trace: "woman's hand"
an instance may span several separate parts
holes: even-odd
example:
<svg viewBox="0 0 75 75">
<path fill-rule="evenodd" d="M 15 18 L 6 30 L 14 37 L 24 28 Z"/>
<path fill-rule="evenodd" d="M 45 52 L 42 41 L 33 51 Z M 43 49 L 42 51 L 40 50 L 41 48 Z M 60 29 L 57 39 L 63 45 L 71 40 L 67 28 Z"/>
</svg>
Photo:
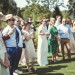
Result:
<svg viewBox="0 0 75 75">
<path fill-rule="evenodd" d="M 8 58 L 9 58 L 8 54 L 6 52 L 5 54 L 5 58 L 4 65 L 8 67 L 10 67 L 10 62 Z"/>
<path fill-rule="evenodd" d="M 6 68 L 8 68 L 8 65 L 4 63 L 2 65 Z"/>
<path fill-rule="evenodd" d="M 10 67 L 10 62 L 8 58 L 4 63 L 7 67 L 7 68 Z"/>
<path fill-rule="evenodd" d="M 53 35 L 58 39 L 56 40 L 61 41 L 60 37 L 57 35 Z"/>
<path fill-rule="evenodd" d="M 49 36 L 49 32 L 45 32 L 44 34 L 48 36 Z"/>
<path fill-rule="evenodd" d="M 8 68 L 8 65 L 5 63 L 0 59 L 0 63 L 3 67 Z"/>
</svg>

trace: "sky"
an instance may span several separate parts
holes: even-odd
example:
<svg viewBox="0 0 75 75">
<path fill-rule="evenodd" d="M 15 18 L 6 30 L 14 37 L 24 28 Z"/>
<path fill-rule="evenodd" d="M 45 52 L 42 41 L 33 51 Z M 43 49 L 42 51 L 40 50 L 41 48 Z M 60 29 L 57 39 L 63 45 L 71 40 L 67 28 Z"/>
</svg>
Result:
<svg viewBox="0 0 75 75">
<path fill-rule="evenodd" d="M 18 7 L 22 8 L 26 6 L 27 4 L 25 0 L 13 0 L 16 2 L 17 6 Z"/>
<path fill-rule="evenodd" d="M 27 4 L 25 0 L 13 0 L 17 3 L 17 7 L 18 7 L 22 8 L 26 6 Z M 66 9 L 67 11 L 67 8 L 62 8 L 64 7 L 60 6 L 60 10 L 62 11 Z M 68 2 L 68 0 L 63 0 L 65 5 L 65 7 Z M 61 2 L 62 2 L 62 0 L 58 0 Z"/>
</svg>

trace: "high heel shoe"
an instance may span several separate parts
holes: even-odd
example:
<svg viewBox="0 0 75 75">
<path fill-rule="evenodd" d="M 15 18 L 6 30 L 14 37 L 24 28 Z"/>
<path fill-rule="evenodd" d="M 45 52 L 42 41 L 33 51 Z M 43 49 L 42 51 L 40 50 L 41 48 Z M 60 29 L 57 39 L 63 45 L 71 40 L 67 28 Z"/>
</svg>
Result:
<svg viewBox="0 0 75 75">
<path fill-rule="evenodd" d="M 35 68 L 31 68 L 32 71 L 35 71 L 37 69 Z"/>
<path fill-rule="evenodd" d="M 28 72 L 32 72 L 32 70 L 30 69 L 28 69 Z"/>
</svg>

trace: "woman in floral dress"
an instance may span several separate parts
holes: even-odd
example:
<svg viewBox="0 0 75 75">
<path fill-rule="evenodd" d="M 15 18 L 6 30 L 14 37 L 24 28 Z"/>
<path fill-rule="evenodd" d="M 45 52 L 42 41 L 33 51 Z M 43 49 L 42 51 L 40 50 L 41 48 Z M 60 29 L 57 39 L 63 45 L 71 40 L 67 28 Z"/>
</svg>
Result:
<svg viewBox="0 0 75 75">
<path fill-rule="evenodd" d="M 52 53 L 52 58 L 53 62 L 56 62 L 56 58 L 58 46 L 58 40 L 57 42 L 58 35 L 58 31 L 56 27 L 54 26 L 55 22 L 55 19 L 53 18 L 51 18 L 51 26 L 49 30 L 51 36 L 49 40 L 48 41 L 48 52 L 51 53 Z"/>
</svg>

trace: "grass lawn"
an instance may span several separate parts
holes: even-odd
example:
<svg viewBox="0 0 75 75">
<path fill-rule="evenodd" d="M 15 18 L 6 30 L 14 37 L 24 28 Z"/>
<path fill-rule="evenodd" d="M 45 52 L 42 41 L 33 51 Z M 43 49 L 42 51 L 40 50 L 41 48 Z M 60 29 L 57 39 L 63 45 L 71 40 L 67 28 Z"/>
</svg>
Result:
<svg viewBox="0 0 75 75">
<path fill-rule="evenodd" d="M 18 74 L 21 75 L 75 75 L 75 54 L 72 54 L 72 58 L 71 61 L 67 60 L 67 56 L 66 55 L 66 60 L 63 61 L 61 56 L 60 58 L 59 56 L 59 59 L 57 63 L 52 63 L 51 61 L 51 57 L 48 57 L 49 63 L 46 67 L 40 67 L 36 62 L 35 67 L 38 69 L 36 71 L 32 72 L 28 72 L 26 68 L 26 66 L 19 66 L 19 69 L 23 71 L 23 74 Z"/>
</svg>

